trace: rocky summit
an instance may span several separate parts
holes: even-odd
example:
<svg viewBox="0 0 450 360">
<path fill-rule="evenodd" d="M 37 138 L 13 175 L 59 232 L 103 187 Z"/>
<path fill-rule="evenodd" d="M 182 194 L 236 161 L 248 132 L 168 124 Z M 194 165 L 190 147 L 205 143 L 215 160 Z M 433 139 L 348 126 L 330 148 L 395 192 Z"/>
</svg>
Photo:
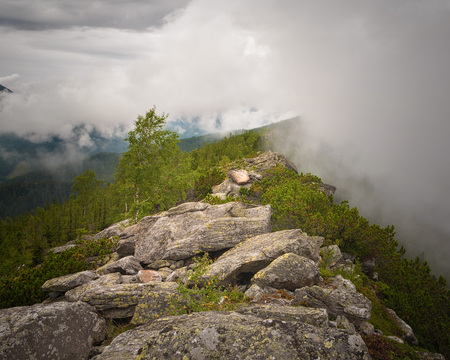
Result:
<svg viewBox="0 0 450 360">
<path fill-rule="evenodd" d="M 0 359 L 93 359 L 97 360 L 158 359 L 200 360 L 205 359 L 371 359 L 362 335 L 376 331 L 370 322 L 372 302 L 358 291 L 352 282 L 339 275 L 325 280 L 320 276 L 319 265 L 323 255 L 328 253 L 328 267 L 351 266 L 337 245 L 325 246 L 323 237 L 310 236 L 299 229 L 271 231 L 271 206 L 258 206 L 234 201 L 217 205 L 201 202 L 184 203 L 165 212 L 146 217 L 132 226 L 129 221 L 116 224 L 92 237 L 91 241 L 96 241 L 101 237 L 118 237 L 116 252 L 110 255 L 107 262 L 95 270 L 76 273 L 49 280 L 41 287 L 49 293 L 49 299 L 41 304 L 0 310 Z M 199 287 L 216 281 L 218 286 L 236 286 L 247 295 L 248 299 L 232 310 L 195 312 L 173 316 L 173 306 L 178 303 L 182 308 L 187 300 L 180 295 L 180 284 L 190 287 L 187 275 L 194 267 L 199 255 L 209 253 L 214 260 L 198 280 Z M 212 192 L 219 197 L 239 194 L 239 189 L 263 178 L 267 170 L 280 164 L 296 171 L 295 166 L 282 155 L 270 152 L 246 160 L 228 172 L 228 178 Z M 396 321 L 405 328 L 404 341 L 417 342 L 410 327 L 396 315 Z M 121 323 L 123 328 L 117 336 L 107 334 L 107 323 Z M 422 353 L 421 358 L 440 358 L 438 354 Z M 328 186 L 323 189 L 334 191 L 334 187 Z"/>
</svg>

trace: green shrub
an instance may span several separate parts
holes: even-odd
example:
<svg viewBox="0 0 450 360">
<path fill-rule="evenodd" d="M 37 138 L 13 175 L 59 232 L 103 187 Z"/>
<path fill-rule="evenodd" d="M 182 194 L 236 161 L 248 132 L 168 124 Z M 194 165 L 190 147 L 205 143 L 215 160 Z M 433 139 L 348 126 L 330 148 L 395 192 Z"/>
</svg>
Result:
<svg viewBox="0 0 450 360">
<path fill-rule="evenodd" d="M 187 284 L 180 281 L 178 287 L 178 292 L 181 296 L 181 300 L 174 300 L 171 306 L 172 310 L 171 315 L 177 315 L 188 314 L 193 312 L 210 311 L 225 311 L 234 309 L 245 300 L 245 295 L 239 291 L 236 287 L 221 288 L 218 284 L 220 279 L 216 276 L 206 280 L 202 278 L 212 261 L 206 252 L 202 258 L 194 258 L 197 263 L 194 269 L 189 271 L 187 278 Z"/>
</svg>

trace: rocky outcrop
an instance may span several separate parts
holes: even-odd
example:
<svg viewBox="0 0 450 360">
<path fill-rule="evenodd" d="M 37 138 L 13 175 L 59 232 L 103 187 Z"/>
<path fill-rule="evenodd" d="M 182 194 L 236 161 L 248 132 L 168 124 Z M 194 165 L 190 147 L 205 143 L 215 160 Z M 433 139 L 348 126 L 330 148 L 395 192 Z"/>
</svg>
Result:
<svg viewBox="0 0 450 360">
<path fill-rule="evenodd" d="M 106 264 L 95 271 L 86 271 L 49 280 L 42 287 L 50 296 L 46 303 L 28 307 L 0 310 L 0 359 L 42 359 L 53 358 L 86 359 L 93 356 L 97 359 L 245 359 L 371 359 L 360 335 L 382 334 L 370 324 L 371 302 L 358 292 L 353 284 L 339 276 L 322 280 L 318 265 L 332 271 L 336 269 L 352 272 L 354 259 L 342 253 L 337 245 L 322 247 L 323 238 L 310 236 L 299 229 L 271 232 L 270 219 L 272 212 L 270 206 L 257 206 L 236 202 L 214 205 L 203 202 L 182 204 L 159 214 L 146 217 L 136 224 L 118 223 L 90 238 L 95 241 L 101 238 L 119 237 L 116 251 L 110 255 Z M 197 284 L 197 289 L 213 278 L 222 286 L 235 285 L 250 298 L 235 311 L 193 313 L 179 316 L 167 316 L 186 306 L 190 312 L 189 301 L 202 296 L 189 294 L 176 281 L 192 286 L 189 276 L 196 265 L 194 256 L 208 251 L 214 260 Z M 253 159 L 238 160 L 228 173 L 228 179 L 214 190 L 226 195 L 240 194 L 238 190 L 264 178 L 268 170 L 279 165 L 298 171 L 285 157 L 268 151 Z M 107 347 L 105 342 L 105 319 L 137 326 L 117 336 Z M 405 323 L 405 340 L 414 343 L 415 336 Z M 319 189 L 331 196 L 335 188 L 319 183 Z M 422 353 L 422 359 L 438 359 L 437 354 Z M 221 294 L 220 306 L 227 296 Z"/>
<path fill-rule="evenodd" d="M 319 257 L 319 249 L 323 241 L 322 237 L 310 237 L 299 229 L 295 229 L 259 235 L 242 242 L 218 258 L 209 268 L 203 278 L 207 279 L 214 276 L 218 276 L 222 283 L 235 283 L 244 277 L 252 276 L 263 269 L 280 256 L 287 253 L 291 253 L 309 258 L 314 261 L 318 261 Z"/>
<path fill-rule="evenodd" d="M 370 359 L 366 346 L 359 335 L 332 328 L 309 325 L 292 317 L 286 316 L 281 312 L 279 319 L 274 311 L 269 318 L 259 317 L 256 310 L 254 314 L 242 314 L 235 312 L 206 312 L 158 319 L 122 334 L 115 338 L 95 360 L 158 359 L 269 359 L 352 359 L 359 360 Z"/>
<path fill-rule="evenodd" d="M 87 359 L 94 343 L 102 341 L 106 334 L 106 327 L 105 322 L 89 304 L 78 302 L 73 303 L 63 302 L 58 302 L 51 304 L 39 304 L 31 306 L 18 307 L 0 310 L 0 358 L 12 360 L 35 359 Z"/>
<path fill-rule="evenodd" d="M 132 229 L 132 235 L 136 242 L 135 257 L 144 264 L 149 264 L 157 260 L 178 260 L 187 258 L 203 252 L 213 252 L 228 249 L 253 236 L 270 232 L 270 218 L 272 212 L 270 206 L 256 206 L 235 202 L 222 205 L 212 205 L 205 203 L 186 203 L 179 206 L 157 216 L 145 218 Z M 122 236 L 126 237 L 129 232 L 127 231 Z"/>
<path fill-rule="evenodd" d="M 298 304 L 319 308 L 326 308 L 329 314 L 335 317 L 339 315 L 344 316 L 357 327 L 363 322 L 370 319 L 371 311 L 371 302 L 363 295 L 357 292 L 355 286 L 348 280 L 342 278 L 342 276 L 338 275 L 332 285 L 328 288 L 316 286 L 308 287 L 304 287 L 295 291 L 295 297 L 292 303 L 293 305 Z"/>
</svg>

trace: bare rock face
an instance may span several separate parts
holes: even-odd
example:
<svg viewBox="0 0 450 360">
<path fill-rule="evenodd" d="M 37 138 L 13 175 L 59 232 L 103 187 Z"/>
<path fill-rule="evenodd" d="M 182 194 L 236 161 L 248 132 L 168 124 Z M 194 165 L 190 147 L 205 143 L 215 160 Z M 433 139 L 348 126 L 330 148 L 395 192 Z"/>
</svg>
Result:
<svg viewBox="0 0 450 360">
<path fill-rule="evenodd" d="M 162 281 L 162 278 L 160 273 L 154 270 L 139 270 L 137 276 L 140 281 L 140 282 L 145 283 L 157 281 Z"/>
<path fill-rule="evenodd" d="M 241 314 L 234 312 L 215 312 L 211 311 L 186 315 L 161 318 L 132 330 L 123 333 L 114 339 L 110 345 L 106 347 L 102 354 L 95 356 L 94 360 L 159 359 L 249 359 L 260 360 L 273 359 L 277 360 L 326 359 L 366 360 L 370 359 L 367 348 L 359 335 L 333 328 L 312 326 L 288 317 L 281 312 L 279 319 L 275 312 L 270 317 Z"/>
<path fill-rule="evenodd" d="M 76 273 L 67 275 L 56 278 L 51 279 L 45 282 L 42 286 L 42 291 L 53 292 L 65 292 L 81 285 L 91 282 L 99 277 L 94 271 L 83 271 Z"/>
<path fill-rule="evenodd" d="M 262 174 L 271 169 L 279 165 L 286 167 L 293 170 L 297 173 L 299 173 L 295 165 L 283 155 L 269 150 L 254 158 L 244 159 L 244 165 L 242 168 L 246 170 L 253 171 L 257 173 Z"/>
<path fill-rule="evenodd" d="M 133 230 L 133 235 L 136 239 L 135 257 L 144 264 L 150 264 L 157 260 L 178 260 L 185 259 L 200 253 L 217 251 L 231 248 L 241 242 L 256 235 L 270 232 L 270 219 L 272 212 L 270 206 L 256 206 L 235 202 L 231 202 L 221 205 L 212 205 L 205 203 L 185 203 L 168 211 L 150 219 L 144 218 Z"/>
<path fill-rule="evenodd" d="M 222 255 L 208 269 L 203 278 L 207 279 L 214 276 L 218 276 L 222 283 L 226 284 L 231 283 L 236 283 L 242 276 L 250 274 L 252 276 L 267 266 L 274 260 L 280 256 L 287 253 L 291 253 L 306 257 L 314 261 L 318 261 L 319 257 L 319 249 L 323 241 L 322 237 L 311 237 L 304 233 L 299 229 L 295 229 L 263 234 L 249 239 L 239 244 Z"/>
<path fill-rule="evenodd" d="M 99 317 L 94 308 L 84 303 L 57 302 L 50 304 L 37 304 L 32 306 L 18 307 L 0 310 L 0 358 L 12 360 L 35 359 L 88 359 L 93 343 L 101 341 L 105 338 L 106 332 L 105 321 Z"/>
<path fill-rule="evenodd" d="M 291 304 L 299 304 L 317 308 L 326 308 L 329 314 L 336 317 L 340 315 L 344 316 L 358 328 L 361 323 L 370 319 L 372 304 L 363 294 L 357 292 L 353 284 L 348 280 L 344 279 L 338 274 L 335 287 L 327 288 L 320 287 L 315 285 L 311 287 L 305 287 L 295 290 L 295 297 Z"/>
<path fill-rule="evenodd" d="M 311 286 L 318 283 L 321 279 L 319 269 L 316 263 L 310 259 L 296 254 L 288 253 L 283 255 L 282 255 L 273 261 L 266 267 L 254 275 L 251 282 L 263 287 L 268 286 L 274 288 L 281 289 L 285 289 L 293 291 L 298 288 L 306 286 Z"/>
</svg>

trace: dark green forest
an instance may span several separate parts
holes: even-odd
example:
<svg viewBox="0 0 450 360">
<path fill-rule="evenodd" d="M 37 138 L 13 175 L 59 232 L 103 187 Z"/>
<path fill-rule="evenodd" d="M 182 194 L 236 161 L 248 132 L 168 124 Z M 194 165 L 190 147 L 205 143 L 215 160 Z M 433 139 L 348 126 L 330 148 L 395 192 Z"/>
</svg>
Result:
<svg viewBox="0 0 450 360">
<path fill-rule="evenodd" d="M 114 180 L 104 181 L 93 169 L 87 169 L 71 181 L 70 195 L 62 200 L 57 197 L 44 206 L 25 213 L 0 220 L 0 307 L 27 305 L 42 301 L 47 297 L 39 288 L 47 279 L 94 267 L 87 259 L 107 254 L 114 246 L 114 240 L 89 241 L 84 235 L 95 233 L 114 223 L 126 219 L 137 221 L 147 215 L 166 210 L 183 202 L 201 200 L 211 193 L 212 187 L 223 180 L 233 161 L 254 156 L 270 148 L 270 127 L 233 134 L 214 142 L 206 142 L 199 147 L 191 145 L 190 151 L 183 151 L 178 145 L 178 135 L 165 129 L 166 114 L 158 115 L 154 108 L 136 120 L 134 129 L 128 133 L 129 148 L 116 163 Z M 419 259 L 409 259 L 405 249 L 397 243 L 394 226 L 383 227 L 371 223 L 346 201 L 339 203 L 319 190 L 320 177 L 314 175 L 299 173 L 281 167 L 273 170 L 263 180 L 255 182 L 251 188 L 241 192 L 242 201 L 258 204 L 270 204 L 273 209 L 272 224 L 274 230 L 299 228 L 311 235 L 324 236 L 326 245 L 336 244 L 345 252 L 356 256 L 356 269 L 366 257 L 375 257 L 379 281 L 371 280 L 361 272 L 351 277 L 358 289 L 372 301 L 373 309 L 371 322 L 387 335 L 395 335 L 397 331 L 386 324 L 385 307 L 391 308 L 412 327 L 419 341 L 419 347 L 450 356 L 449 292 L 444 278 L 432 275 L 429 265 Z M 65 244 L 70 241 L 78 242 L 79 246 L 60 254 L 49 253 L 47 249 Z"/>
</svg>

